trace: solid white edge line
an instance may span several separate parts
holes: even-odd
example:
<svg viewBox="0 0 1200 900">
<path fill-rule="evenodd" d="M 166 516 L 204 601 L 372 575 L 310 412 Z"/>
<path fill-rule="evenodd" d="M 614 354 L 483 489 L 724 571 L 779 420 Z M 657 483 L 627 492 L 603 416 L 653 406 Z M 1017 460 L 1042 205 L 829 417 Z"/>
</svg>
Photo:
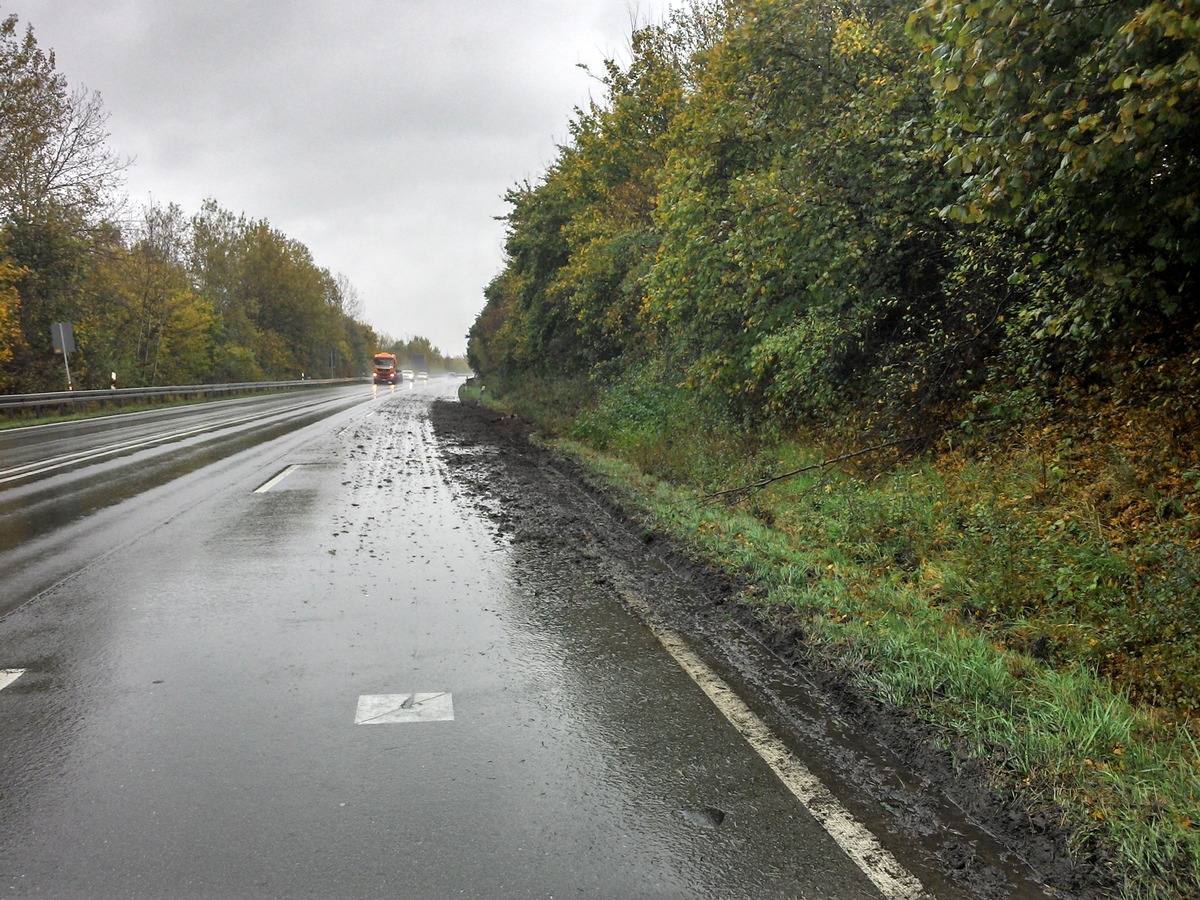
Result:
<svg viewBox="0 0 1200 900">
<path fill-rule="evenodd" d="M 747 741 L 839 846 L 889 900 L 921 900 L 929 897 L 919 879 L 902 866 L 868 829 L 857 820 L 738 696 L 732 689 L 687 646 L 677 634 L 656 620 L 643 603 L 625 596 L 659 641 Z"/>
<path fill-rule="evenodd" d="M 290 465 L 281 471 L 272 478 L 254 490 L 255 494 L 264 493 L 280 482 L 298 468 L 298 465 Z"/>
<path fill-rule="evenodd" d="M 20 677 L 24 673 L 25 669 L 5 669 L 0 671 L 0 690 L 2 690 Z"/>
</svg>

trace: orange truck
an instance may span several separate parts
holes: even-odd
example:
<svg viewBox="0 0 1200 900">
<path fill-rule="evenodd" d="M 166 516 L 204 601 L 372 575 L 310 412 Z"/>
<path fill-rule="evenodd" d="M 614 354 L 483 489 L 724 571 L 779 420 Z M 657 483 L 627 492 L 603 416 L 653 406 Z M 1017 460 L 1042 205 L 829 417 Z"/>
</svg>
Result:
<svg viewBox="0 0 1200 900">
<path fill-rule="evenodd" d="M 374 384 L 395 384 L 398 376 L 397 357 L 391 353 L 381 352 L 375 355 L 373 360 L 374 366 Z"/>
</svg>

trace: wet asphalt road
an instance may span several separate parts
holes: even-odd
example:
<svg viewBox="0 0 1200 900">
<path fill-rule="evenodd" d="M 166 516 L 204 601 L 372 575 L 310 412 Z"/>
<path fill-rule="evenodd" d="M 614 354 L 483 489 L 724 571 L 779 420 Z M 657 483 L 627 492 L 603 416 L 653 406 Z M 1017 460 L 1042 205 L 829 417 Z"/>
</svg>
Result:
<svg viewBox="0 0 1200 900">
<path fill-rule="evenodd" d="M 311 419 L 253 435 L 230 435 L 232 454 L 181 444 L 142 449 L 0 486 L 0 580 L 9 612 L 0 620 L 0 670 L 25 670 L 0 692 L 0 892 L 9 897 L 879 897 L 878 892 L 634 616 L 582 570 L 561 567 L 500 532 L 462 482 L 464 450 L 450 467 L 429 425 L 428 400 L 452 392 L 453 383 L 437 381 L 373 396 L 369 386 L 344 390 Z M 112 488 L 88 489 L 88 472 Z"/>
<path fill-rule="evenodd" d="M 244 451 L 261 447 L 265 442 L 363 402 L 362 388 L 318 388 L 301 392 L 261 396 L 0 432 L 0 616 L 26 601 L 108 549 L 136 540 L 142 529 L 157 527 L 153 517 L 145 520 L 133 510 L 181 486 L 176 479 Z"/>
</svg>

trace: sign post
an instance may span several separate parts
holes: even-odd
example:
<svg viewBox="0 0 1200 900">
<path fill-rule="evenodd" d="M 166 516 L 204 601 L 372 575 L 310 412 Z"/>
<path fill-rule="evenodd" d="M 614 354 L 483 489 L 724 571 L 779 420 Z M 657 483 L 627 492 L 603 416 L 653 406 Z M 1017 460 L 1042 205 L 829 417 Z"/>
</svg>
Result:
<svg viewBox="0 0 1200 900">
<path fill-rule="evenodd" d="M 54 352 L 63 354 L 69 391 L 74 391 L 69 366 L 69 353 L 75 350 L 73 335 L 72 323 L 68 322 L 52 323 L 51 329 Z"/>
</svg>

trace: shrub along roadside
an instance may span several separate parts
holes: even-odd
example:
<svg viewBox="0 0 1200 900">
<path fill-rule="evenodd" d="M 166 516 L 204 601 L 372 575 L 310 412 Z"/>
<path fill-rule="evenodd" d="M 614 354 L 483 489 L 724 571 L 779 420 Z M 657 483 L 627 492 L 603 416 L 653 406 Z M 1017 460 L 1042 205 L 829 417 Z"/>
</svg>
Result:
<svg viewBox="0 0 1200 900">
<path fill-rule="evenodd" d="M 1164 504 L 1115 440 L 1107 440 L 1108 455 L 1080 446 L 1062 422 L 1002 456 L 978 458 L 949 442 L 928 460 L 863 468 L 819 467 L 724 504 L 707 497 L 713 490 L 750 483 L 819 462 L 846 449 L 744 432 L 698 405 L 659 374 L 644 370 L 607 386 L 583 407 L 586 385 L 551 393 L 542 385 L 508 385 L 497 401 L 562 437 L 556 445 L 620 489 L 647 526 L 685 542 L 703 561 L 743 578 L 748 586 L 740 603 L 803 618 L 807 652 L 844 672 L 863 693 L 934 724 L 947 744 L 970 750 L 998 786 L 1033 807 L 1059 814 L 1076 831 L 1072 850 L 1079 858 L 1114 859 L 1127 897 L 1190 897 L 1200 891 L 1200 766 L 1195 622 L 1200 621 L 1200 520 L 1191 498 Z M 1166 512 L 1135 528 L 1117 529 L 1118 513 L 1143 504 Z M 1102 470 L 1079 471 L 1083 460 L 1107 460 Z M 1110 485 L 1105 507 L 1095 496 L 1096 484 Z"/>
</svg>

